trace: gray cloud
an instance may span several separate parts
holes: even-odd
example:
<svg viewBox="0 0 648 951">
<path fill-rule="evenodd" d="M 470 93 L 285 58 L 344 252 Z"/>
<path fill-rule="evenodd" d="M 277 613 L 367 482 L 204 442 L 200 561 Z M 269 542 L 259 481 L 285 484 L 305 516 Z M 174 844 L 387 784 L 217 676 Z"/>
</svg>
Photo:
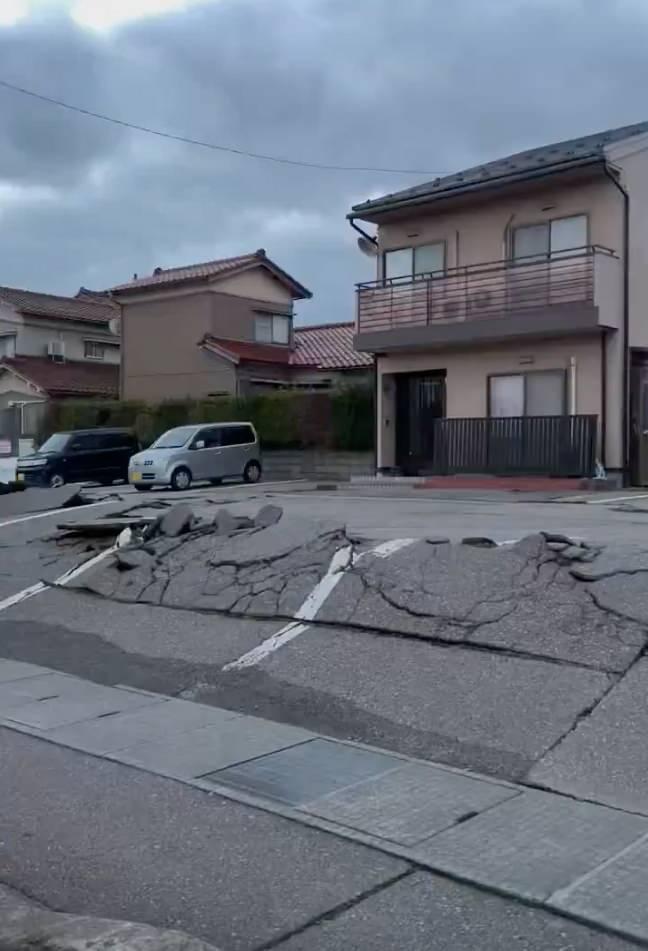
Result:
<svg viewBox="0 0 648 951">
<path fill-rule="evenodd" d="M 84 31 L 63 17 L 28 21 L 0 31 L 0 77 L 135 122 L 243 148 L 320 162 L 428 169 L 432 176 L 532 145 L 646 118 L 648 12 L 640 0 L 461 0 L 443 5 L 422 0 L 223 0 L 184 12 L 131 23 L 105 37 Z M 155 267 L 266 247 L 269 254 L 315 292 L 315 300 L 299 308 L 305 320 L 336 320 L 352 316 L 354 281 L 370 278 L 371 264 L 358 253 L 344 216 L 353 201 L 424 180 L 425 176 L 329 172 L 274 165 L 172 143 L 82 117 L 0 90 L 0 255 L 3 283 L 70 293 L 80 285 L 106 286 Z M 2 195 L 11 184 L 22 187 L 5 207 Z M 32 188 L 54 190 L 46 201 Z"/>
</svg>

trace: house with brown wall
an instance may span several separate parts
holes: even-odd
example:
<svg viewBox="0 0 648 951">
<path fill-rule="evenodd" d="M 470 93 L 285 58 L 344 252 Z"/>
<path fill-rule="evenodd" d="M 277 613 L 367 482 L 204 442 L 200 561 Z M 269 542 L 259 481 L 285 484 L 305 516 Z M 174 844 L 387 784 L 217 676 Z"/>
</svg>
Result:
<svg viewBox="0 0 648 951">
<path fill-rule="evenodd" d="M 121 391 L 123 398 L 153 401 L 175 398 L 204 398 L 222 395 L 245 395 L 264 390 L 282 388 L 326 389 L 344 382 L 367 381 L 373 360 L 353 349 L 354 325 L 327 325 L 298 329 L 294 327 L 294 301 L 311 297 L 311 293 L 260 250 L 255 253 L 178 268 L 162 269 L 112 289 L 112 298 L 120 305 L 122 345 Z"/>
<path fill-rule="evenodd" d="M 360 247 L 376 254 L 376 281 L 358 285 L 356 348 L 375 355 L 377 378 L 377 458 L 379 469 L 407 472 L 538 472 L 560 475 L 590 475 L 598 461 L 610 475 L 648 485 L 648 352 L 648 122 L 523 152 L 354 206 L 348 218 L 364 232 Z M 377 225 L 377 236 L 369 235 L 359 221 Z"/>
</svg>

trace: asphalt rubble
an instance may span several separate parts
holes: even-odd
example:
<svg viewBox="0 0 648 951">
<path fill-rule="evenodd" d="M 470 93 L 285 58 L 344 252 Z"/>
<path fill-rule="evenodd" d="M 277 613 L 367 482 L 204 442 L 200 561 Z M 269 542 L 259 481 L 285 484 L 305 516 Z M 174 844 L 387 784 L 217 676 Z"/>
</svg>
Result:
<svg viewBox="0 0 648 951">
<path fill-rule="evenodd" d="M 214 946 L 176 930 L 163 930 L 143 924 L 53 912 L 0 884 L 0 951 L 89 951 L 218 951 Z"/>
</svg>

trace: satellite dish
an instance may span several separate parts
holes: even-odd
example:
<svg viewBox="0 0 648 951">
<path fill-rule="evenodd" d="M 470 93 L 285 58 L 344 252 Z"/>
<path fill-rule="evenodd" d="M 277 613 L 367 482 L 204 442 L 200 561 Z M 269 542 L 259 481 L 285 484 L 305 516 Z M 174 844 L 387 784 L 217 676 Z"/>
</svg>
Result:
<svg viewBox="0 0 648 951">
<path fill-rule="evenodd" d="M 360 236 L 357 241 L 358 246 L 362 253 L 370 257 L 376 257 L 378 253 L 378 249 L 377 244 L 373 242 L 369 239 L 363 236 Z"/>
<path fill-rule="evenodd" d="M 116 336 L 120 336 L 120 318 L 116 316 L 111 317 L 108 323 L 110 333 Z"/>
</svg>

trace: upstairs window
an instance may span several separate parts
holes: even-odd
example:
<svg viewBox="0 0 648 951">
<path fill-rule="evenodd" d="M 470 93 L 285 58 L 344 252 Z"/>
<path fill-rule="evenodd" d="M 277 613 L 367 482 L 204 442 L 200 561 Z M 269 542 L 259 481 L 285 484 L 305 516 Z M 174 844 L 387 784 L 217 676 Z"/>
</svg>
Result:
<svg viewBox="0 0 648 951">
<path fill-rule="evenodd" d="M 103 343 L 91 340 L 86 340 L 84 343 L 84 354 L 85 358 L 94 360 L 103 361 L 105 357 L 105 348 Z"/>
<path fill-rule="evenodd" d="M 445 242 L 437 242 L 432 244 L 386 251 L 384 255 L 384 271 L 385 279 L 392 281 L 398 278 L 408 282 L 416 277 L 439 274 L 445 267 Z"/>
<path fill-rule="evenodd" d="M 16 335 L 11 334 L 10 334 L 0 336 L 0 358 L 5 357 L 13 358 L 15 355 Z"/>
<path fill-rule="evenodd" d="M 270 343 L 288 345 L 290 341 L 291 318 L 285 315 L 265 314 L 257 314 L 255 321 L 255 341 L 263 343 Z"/>
<path fill-rule="evenodd" d="M 582 252 L 588 241 L 588 222 L 586 214 L 556 219 L 539 224 L 518 227 L 513 230 L 512 256 L 514 260 L 525 258 L 529 261 L 568 256 Z"/>
</svg>

